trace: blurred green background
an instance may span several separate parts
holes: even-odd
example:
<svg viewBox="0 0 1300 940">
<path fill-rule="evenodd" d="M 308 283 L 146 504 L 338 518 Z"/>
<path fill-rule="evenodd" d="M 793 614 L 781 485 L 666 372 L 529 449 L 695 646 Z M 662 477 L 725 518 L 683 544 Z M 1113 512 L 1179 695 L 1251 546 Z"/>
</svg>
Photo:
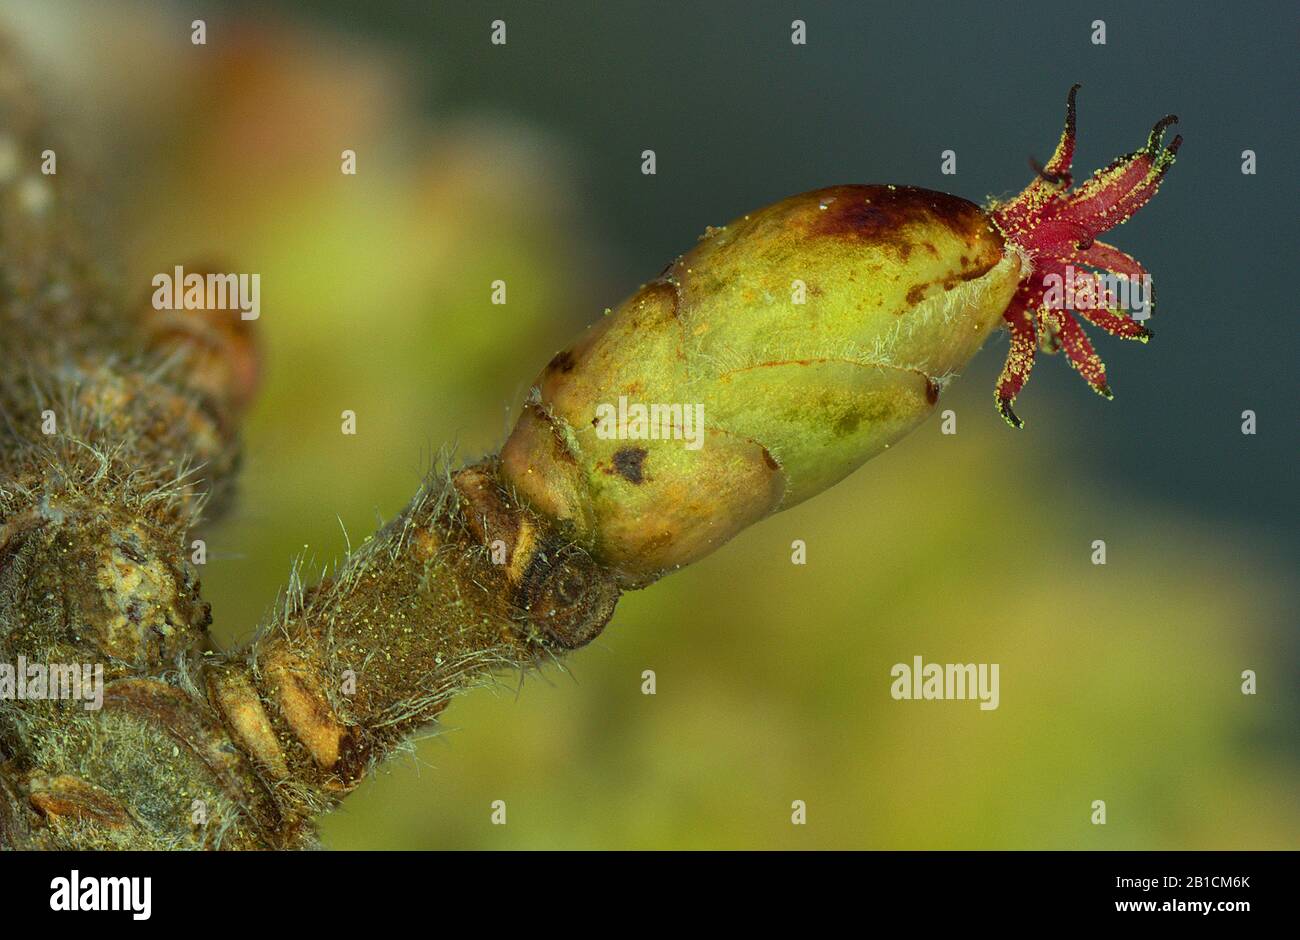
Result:
<svg viewBox="0 0 1300 940">
<path fill-rule="evenodd" d="M 1081 80 L 1079 169 L 1086 171 L 1138 146 L 1156 117 L 1177 109 L 1188 144 L 1157 201 L 1110 239 L 1146 263 L 1161 292 L 1150 347 L 1100 340 L 1118 400 L 1101 402 L 1057 359 L 1042 360 L 1018 408 L 1030 426 L 1013 434 L 995 414 L 990 393 L 1006 344 L 999 336 L 943 399 L 958 415 L 958 435 L 941 436 L 937 419 L 825 495 L 759 525 L 713 557 L 625 600 L 604 636 L 557 668 L 462 697 L 439 730 L 390 763 L 322 824 L 329 848 L 1296 848 L 1300 838 L 1294 435 L 1294 199 L 1296 125 L 1276 118 L 1295 59 L 1282 5 L 1187 15 L 1171 3 L 1082 14 L 1045 8 L 831 4 L 446 4 L 0 3 L 0 18 L 48 73 L 64 119 L 88 127 L 115 210 L 124 275 L 145 303 L 152 272 L 207 262 L 261 274 L 266 386 L 249 422 L 242 498 L 232 517 L 211 529 L 204 583 L 222 643 L 246 639 L 304 548 L 320 567 L 405 505 L 438 447 L 453 440 L 467 459 L 496 449 L 532 376 L 585 323 L 651 277 L 705 228 L 791 193 L 837 182 L 907 182 L 979 199 L 1019 189 L 1056 140 L 1066 88 Z M 1001 663 L 1001 706 L 891 700 L 889 668 L 918 654 L 928 661 Z M 789 45 L 793 17 L 808 20 L 809 46 Z M 1088 43 L 1091 19 L 1108 19 L 1108 46 Z M 208 19 L 208 46 L 188 42 L 193 17 Z M 939 175 L 939 152 L 957 150 L 958 176 Z M 358 176 L 339 174 L 342 149 L 358 151 Z M 1258 151 L 1260 175 L 1239 174 L 1244 148 Z M 640 175 L 642 149 L 657 149 L 658 176 Z M 507 46 L 488 45 L 493 18 L 507 21 Z M 1259 695 L 1241 695 L 1241 670 L 1259 672 Z M 357 411 L 357 437 L 339 434 L 341 410 Z M 493 279 L 508 282 L 508 305 L 488 303 Z M 1259 435 L 1239 433 L 1245 408 L 1259 412 Z M 507 801 L 508 825 L 490 825 L 490 803 Z M 807 542 L 808 565 L 790 564 L 791 540 Z M 807 802 L 808 825 L 790 825 L 791 801 Z M 1090 564 L 1092 540 L 1107 541 L 1108 565 Z M 641 695 L 642 670 L 656 670 L 658 695 Z M 1107 801 L 1108 825 L 1089 824 L 1095 799 Z"/>
</svg>

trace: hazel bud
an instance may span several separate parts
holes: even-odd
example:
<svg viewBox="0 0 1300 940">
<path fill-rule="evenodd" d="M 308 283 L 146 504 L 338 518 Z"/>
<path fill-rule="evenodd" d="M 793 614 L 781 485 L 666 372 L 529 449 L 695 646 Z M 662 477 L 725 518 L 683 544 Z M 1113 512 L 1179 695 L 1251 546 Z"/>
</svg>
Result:
<svg viewBox="0 0 1300 940">
<path fill-rule="evenodd" d="M 906 187 L 851 185 L 797 195 L 706 233 L 702 241 L 546 365 L 502 454 L 503 476 L 534 509 L 570 525 L 576 538 L 628 586 L 640 586 L 713 550 L 750 524 L 825 490 L 915 427 L 933 410 L 944 383 L 973 356 L 1000 320 L 1018 285 L 1022 261 L 979 207 L 955 196 Z"/>
</svg>

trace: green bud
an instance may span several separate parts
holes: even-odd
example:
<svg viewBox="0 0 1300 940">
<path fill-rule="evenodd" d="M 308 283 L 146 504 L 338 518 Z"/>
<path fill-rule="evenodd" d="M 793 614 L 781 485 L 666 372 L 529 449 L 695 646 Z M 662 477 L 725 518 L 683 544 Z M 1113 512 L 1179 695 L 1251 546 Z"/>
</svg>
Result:
<svg viewBox="0 0 1300 940">
<path fill-rule="evenodd" d="M 536 510 L 569 524 L 576 538 L 627 585 L 642 585 L 715 549 L 749 524 L 825 490 L 918 425 L 934 409 L 942 387 L 976 352 L 999 323 L 1022 274 L 1022 261 L 979 207 L 957 197 L 908 187 L 854 185 L 829 188 L 791 197 L 715 230 L 547 364 L 502 454 L 503 475 Z"/>
</svg>

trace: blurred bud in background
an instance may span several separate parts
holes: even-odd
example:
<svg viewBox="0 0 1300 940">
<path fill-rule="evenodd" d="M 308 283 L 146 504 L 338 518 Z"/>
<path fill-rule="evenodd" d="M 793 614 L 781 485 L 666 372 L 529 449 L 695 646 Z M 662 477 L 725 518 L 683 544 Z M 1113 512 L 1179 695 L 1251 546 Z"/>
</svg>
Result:
<svg viewBox="0 0 1300 940">
<path fill-rule="evenodd" d="M 306 545 L 321 563 L 346 544 L 338 523 L 359 539 L 408 500 L 439 446 L 455 441 L 464 455 L 496 449 L 539 357 L 590 316 L 600 279 L 561 146 L 536 128 L 508 115 L 420 113 L 421 84 L 437 64 L 406 58 L 383 46 L 276 18 L 209 17 L 206 45 L 193 46 L 188 18 L 151 2 L 0 7 L 0 17 L 50 82 L 58 117 L 78 130 L 83 152 L 59 156 L 99 165 L 127 297 L 148 305 L 151 277 L 179 266 L 260 274 L 264 383 L 250 419 L 240 506 L 213 540 L 213 572 L 227 570 L 244 585 L 230 598 L 212 577 L 217 635 L 228 642 L 251 629 L 281 583 L 289 560 Z M 339 415 L 355 411 L 357 435 L 341 436 Z M 505 304 L 493 303 L 494 284 L 504 284 Z"/>
</svg>

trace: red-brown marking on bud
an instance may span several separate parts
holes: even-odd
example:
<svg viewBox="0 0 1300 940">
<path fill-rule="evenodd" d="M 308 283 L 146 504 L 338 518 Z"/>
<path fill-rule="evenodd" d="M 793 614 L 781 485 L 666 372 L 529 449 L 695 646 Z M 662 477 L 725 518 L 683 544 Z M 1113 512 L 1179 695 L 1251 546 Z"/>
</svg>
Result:
<svg viewBox="0 0 1300 940">
<path fill-rule="evenodd" d="M 812 192 L 826 208 L 819 211 L 810 234 L 893 244 L 905 257 L 915 243 L 902 234 L 906 226 L 921 222 L 940 222 L 965 241 L 975 244 L 988 226 L 984 212 L 972 202 L 949 194 L 906 186 L 847 185 Z"/>
</svg>

